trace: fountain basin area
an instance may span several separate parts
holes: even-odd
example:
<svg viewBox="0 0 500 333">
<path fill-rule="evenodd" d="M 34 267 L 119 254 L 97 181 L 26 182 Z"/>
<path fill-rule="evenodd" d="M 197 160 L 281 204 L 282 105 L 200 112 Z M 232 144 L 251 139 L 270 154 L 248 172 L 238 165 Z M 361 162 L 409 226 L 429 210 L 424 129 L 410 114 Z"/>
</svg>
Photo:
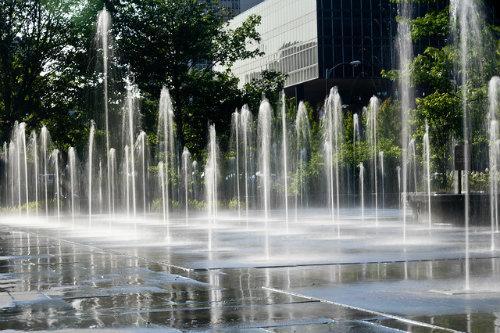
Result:
<svg viewBox="0 0 500 333">
<path fill-rule="evenodd" d="M 430 230 L 426 224 L 408 223 L 404 241 L 400 210 L 366 210 L 364 221 L 356 209 L 340 211 L 339 223 L 333 223 L 327 209 L 302 209 L 286 225 L 283 211 L 270 211 L 266 222 L 261 211 L 252 211 L 249 219 L 221 210 L 215 220 L 204 215 L 172 216 L 167 229 L 161 216 L 93 215 L 91 228 L 87 216 L 71 218 L 3 216 L 0 221 L 0 329 L 41 331 L 46 330 L 137 331 L 176 331 L 321 332 L 395 332 L 400 331 L 429 332 L 473 331 L 486 332 L 498 330 L 500 323 L 500 251 L 490 249 L 491 234 L 488 227 L 470 226 L 470 290 L 464 291 L 464 229 L 450 224 L 435 224 Z M 494 244 L 500 244 L 500 233 L 494 235 Z"/>
</svg>

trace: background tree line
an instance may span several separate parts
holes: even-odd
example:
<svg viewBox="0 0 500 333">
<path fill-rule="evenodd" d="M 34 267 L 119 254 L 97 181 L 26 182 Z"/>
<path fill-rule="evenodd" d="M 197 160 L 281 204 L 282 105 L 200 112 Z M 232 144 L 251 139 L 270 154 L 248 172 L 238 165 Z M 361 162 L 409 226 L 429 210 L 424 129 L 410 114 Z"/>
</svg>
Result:
<svg viewBox="0 0 500 333">
<path fill-rule="evenodd" d="M 211 122 L 221 129 L 229 129 L 232 112 L 247 102 L 254 110 L 263 93 L 277 100 L 278 93 L 283 87 L 285 76 L 279 73 L 267 72 L 258 80 L 239 88 L 238 81 L 229 71 L 216 71 L 215 66 L 228 67 L 236 61 L 263 54 L 258 48 L 247 49 L 247 41 L 259 43 L 260 37 L 256 29 L 261 20 L 258 16 L 251 16 L 239 27 L 233 30 L 227 29 L 226 22 L 229 13 L 217 1 L 171 0 L 0 0 L 0 140 L 7 140 L 14 121 L 25 121 L 31 129 L 46 125 L 51 133 L 53 140 L 60 146 L 84 147 L 90 120 L 100 121 L 103 116 L 102 81 L 102 57 L 96 41 L 96 23 L 98 12 L 106 6 L 112 18 L 113 53 L 110 57 L 110 104 L 116 114 L 123 100 L 125 76 L 130 75 L 141 91 L 141 126 L 149 135 L 150 141 L 156 142 L 156 122 L 159 96 L 162 86 L 169 88 L 173 100 L 180 146 L 185 144 L 194 154 L 199 154 L 205 146 L 207 126 Z M 229 135 L 229 130 L 220 132 L 222 144 L 227 143 Z"/>
</svg>

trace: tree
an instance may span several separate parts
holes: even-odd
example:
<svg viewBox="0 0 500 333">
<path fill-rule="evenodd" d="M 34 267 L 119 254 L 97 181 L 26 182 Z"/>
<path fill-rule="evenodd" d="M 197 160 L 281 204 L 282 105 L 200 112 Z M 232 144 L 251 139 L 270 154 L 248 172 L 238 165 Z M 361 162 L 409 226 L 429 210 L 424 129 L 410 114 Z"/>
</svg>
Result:
<svg viewBox="0 0 500 333">
<path fill-rule="evenodd" d="M 244 100 L 249 106 L 251 110 L 258 110 L 262 97 L 264 96 L 269 100 L 272 105 L 277 105 L 279 101 L 280 92 L 284 89 L 285 81 L 287 76 L 283 73 L 272 70 L 263 70 L 259 77 L 244 85 Z"/>
<path fill-rule="evenodd" d="M 33 114 L 33 110 L 39 110 L 43 108 L 41 97 L 49 92 L 45 89 L 52 83 L 52 69 L 55 63 L 64 51 L 70 36 L 66 28 L 72 18 L 68 13 L 71 6 L 76 5 L 75 1 L 66 0 L 54 1 L 49 2 L 33 0 L 22 1 L 18 0 L 7 0 L 0 3 L 0 96 L 2 101 L 1 120 L 3 129 L 10 130 L 15 120 L 34 122 L 44 114 Z M 6 139 L 8 131 L 1 133 L 2 139 Z"/>
<path fill-rule="evenodd" d="M 251 58 L 262 53 L 256 48 L 248 50 L 247 43 L 259 43 L 260 37 L 256 30 L 261 18 L 252 15 L 240 27 L 230 30 L 225 22 L 226 13 L 216 1 L 178 0 L 121 0 L 110 2 L 107 5 L 112 14 L 119 53 L 124 64 L 128 64 L 135 77 L 135 81 L 149 99 L 159 95 L 162 86 L 169 88 L 173 101 L 180 145 L 185 145 L 186 133 L 192 137 L 191 124 L 195 123 L 199 127 L 208 125 L 200 123 L 218 121 L 223 117 L 229 124 L 230 118 L 230 109 L 221 110 L 221 105 L 233 108 L 234 102 L 226 103 L 227 97 L 235 92 L 235 86 L 228 73 L 222 74 L 215 73 L 214 66 L 230 66 L 235 60 Z M 229 88 L 214 95 L 210 87 Z M 199 148 L 199 136 L 190 146 Z M 193 106 L 202 108 L 195 112 Z M 144 112 L 154 112 L 152 109 Z M 212 107 L 219 103 L 217 108 Z M 197 136 L 200 131 L 196 129 Z"/>
<path fill-rule="evenodd" d="M 449 179 L 446 174 L 450 169 L 452 156 L 450 143 L 455 139 L 461 142 L 462 134 L 462 116 L 461 97 L 454 80 L 454 65 L 457 60 L 458 52 L 452 45 L 448 45 L 449 27 L 449 8 L 443 5 L 441 9 L 428 12 L 424 16 L 415 18 L 412 22 L 412 37 L 416 43 L 423 40 L 430 41 L 428 46 L 414 58 L 412 65 L 412 76 L 417 95 L 416 106 L 413 115 L 413 135 L 417 142 L 421 143 L 425 130 L 425 123 L 429 123 L 429 132 L 431 144 L 431 161 L 433 168 L 437 175 L 436 184 L 439 188 L 445 189 L 449 188 Z M 482 125 L 486 119 L 486 84 L 490 77 L 499 71 L 498 62 L 491 50 L 495 50 L 495 42 L 491 35 L 491 27 L 486 26 L 483 31 L 484 43 L 481 50 L 470 50 L 481 57 L 480 62 L 483 70 L 471 73 L 469 79 L 467 100 L 472 131 L 472 168 L 482 168 L 481 164 L 487 140 L 485 131 L 486 127 Z"/>
</svg>

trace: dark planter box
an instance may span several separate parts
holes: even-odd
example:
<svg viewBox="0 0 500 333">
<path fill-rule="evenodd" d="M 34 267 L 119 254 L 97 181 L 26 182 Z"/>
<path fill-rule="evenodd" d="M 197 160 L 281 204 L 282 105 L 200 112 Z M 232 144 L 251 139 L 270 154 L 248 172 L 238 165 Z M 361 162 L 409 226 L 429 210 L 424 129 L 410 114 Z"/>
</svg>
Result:
<svg viewBox="0 0 500 333">
<path fill-rule="evenodd" d="M 464 226 L 465 222 L 465 194 L 439 193 L 433 193 L 431 196 L 431 211 L 433 223 L 445 223 L 460 226 Z M 491 225 L 490 214 L 490 201 L 489 194 L 483 193 L 469 193 L 470 217 L 469 222 L 471 226 L 487 226 Z M 416 221 L 422 223 L 428 223 L 428 198 L 426 193 L 410 193 L 408 196 L 408 203 L 413 212 Z"/>
</svg>

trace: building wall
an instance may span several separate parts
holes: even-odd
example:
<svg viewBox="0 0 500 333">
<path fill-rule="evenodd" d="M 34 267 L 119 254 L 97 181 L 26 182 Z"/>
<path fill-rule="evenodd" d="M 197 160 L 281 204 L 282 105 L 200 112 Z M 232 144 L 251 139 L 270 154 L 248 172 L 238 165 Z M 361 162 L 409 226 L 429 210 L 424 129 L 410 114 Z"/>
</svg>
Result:
<svg viewBox="0 0 500 333">
<path fill-rule="evenodd" d="M 323 79 L 326 70 L 338 65 L 333 73 L 332 78 L 354 78 L 361 74 L 364 78 L 379 78 L 381 69 L 388 68 L 394 63 L 393 38 L 396 32 L 396 24 L 395 19 L 397 11 L 396 5 L 387 0 L 318 0 L 318 30 L 320 74 Z M 354 60 L 362 61 L 358 69 L 348 65 L 340 65 Z"/>
<path fill-rule="evenodd" d="M 251 8 L 264 1 L 265 0 L 220 0 L 220 3 L 230 11 L 231 15 L 230 17 L 233 17 Z"/>
<path fill-rule="evenodd" d="M 258 28 L 261 38 L 260 49 L 265 52 L 264 56 L 235 63 L 231 70 L 240 80 L 241 85 L 259 76 L 261 71 L 267 69 L 272 69 L 288 74 L 286 86 L 292 86 L 307 81 L 319 78 L 318 63 L 318 28 L 316 0 L 266 0 L 236 17 L 230 21 L 230 28 L 239 26 L 248 16 L 253 14 L 261 16 L 262 21 Z"/>
</svg>

